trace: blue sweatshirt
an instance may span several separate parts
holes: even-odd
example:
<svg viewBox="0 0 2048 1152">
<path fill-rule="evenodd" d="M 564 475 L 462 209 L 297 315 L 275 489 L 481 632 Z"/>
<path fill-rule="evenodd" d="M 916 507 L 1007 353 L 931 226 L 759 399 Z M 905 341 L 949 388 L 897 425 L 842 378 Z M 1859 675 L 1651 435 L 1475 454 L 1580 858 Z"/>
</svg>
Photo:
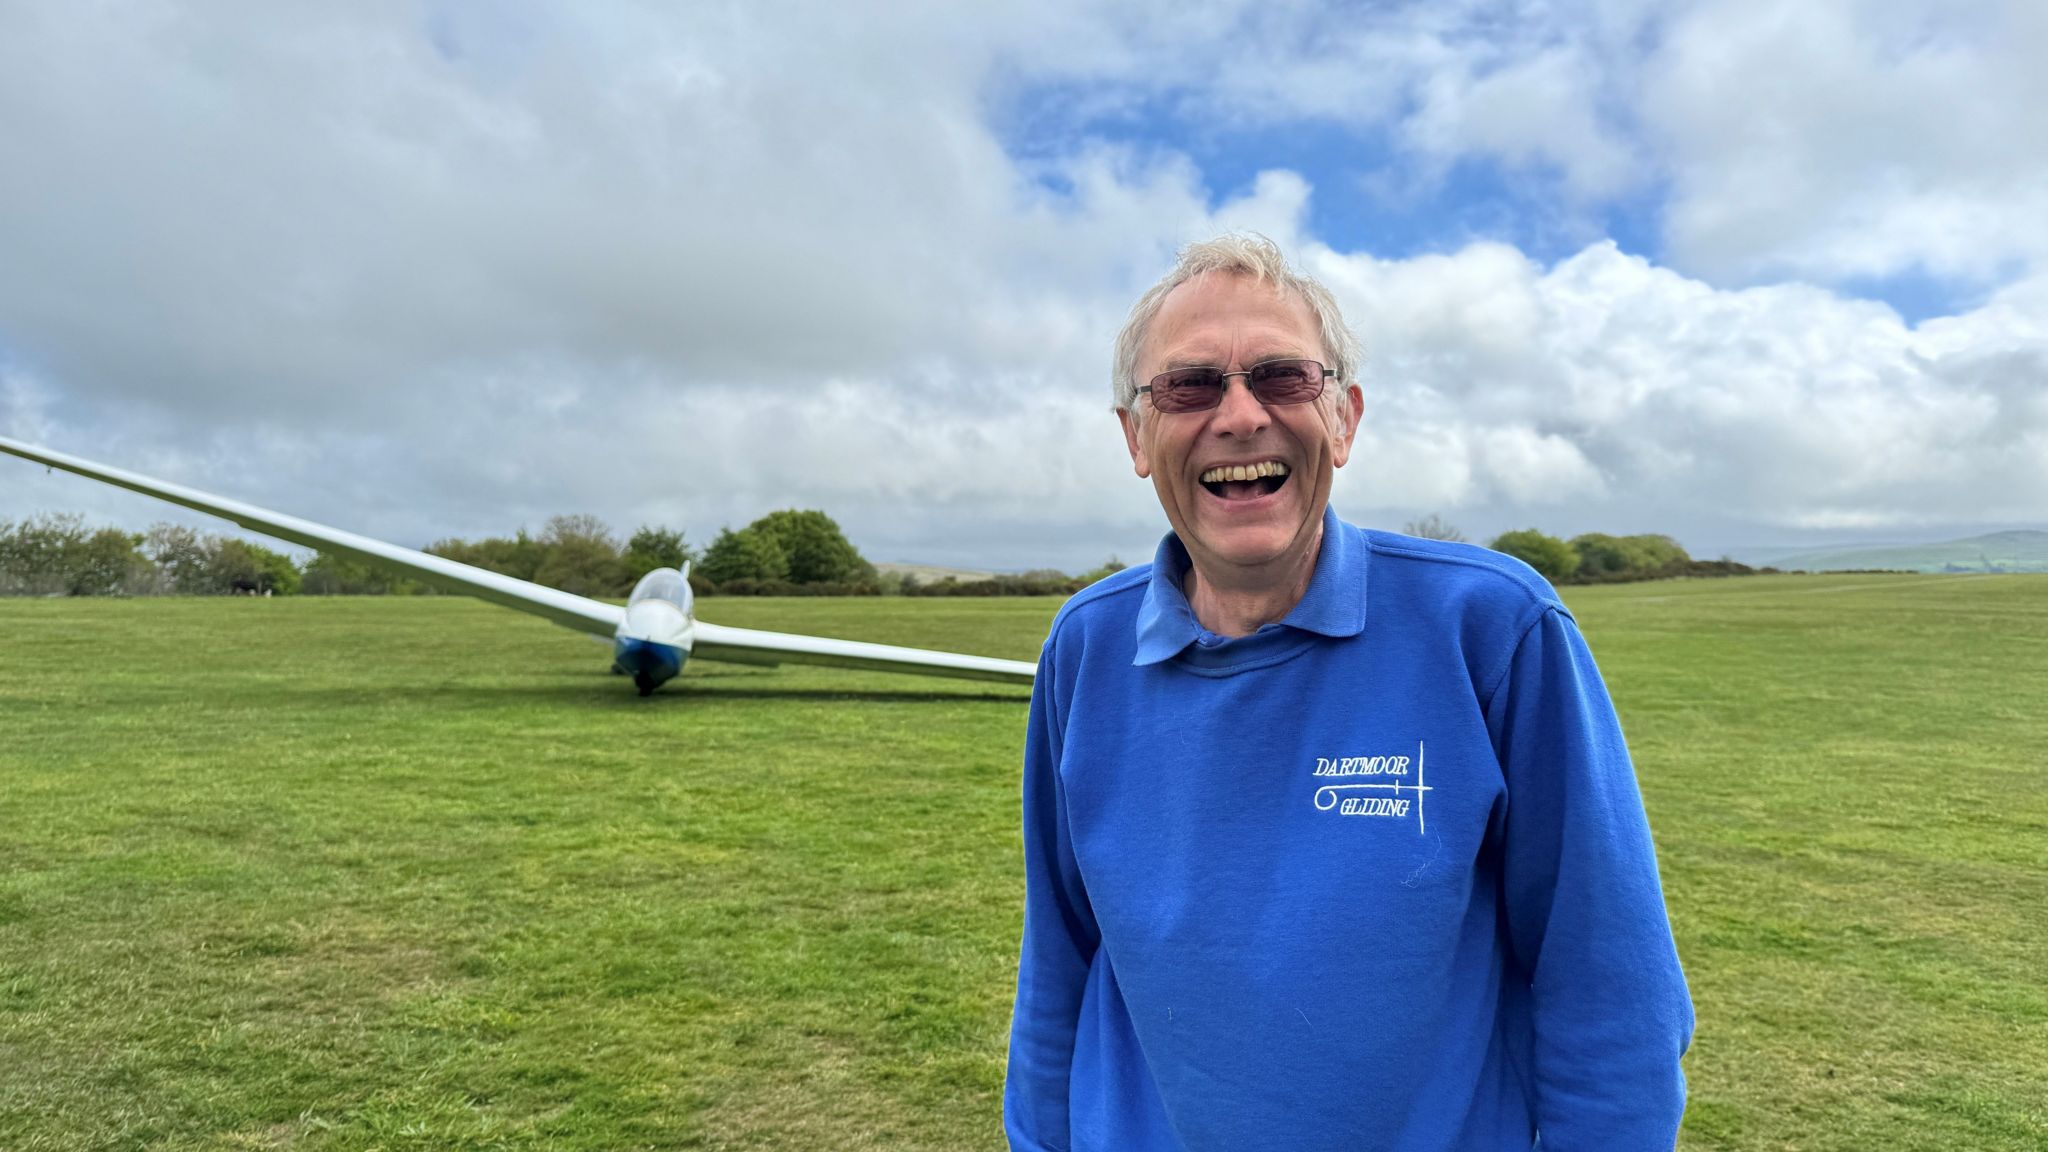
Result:
<svg viewBox="0 0 2048 1152">
<path fill-rule="evenodd" d="M 1323 546 L 1305 597 L 1282 622 L 1237 639 L 1202 629 L 1181 591 L 1188 553 L 1169 535 L 1152 564 L 1126 570 L 1076 595 L 1057 616 L 1040 659 L 1024 767 L 1026 913 L 1003 1113 L 1012 1148 L 1025 1150 L 1530 1150 L 1540 1131 L 1542 1152 L 1629 1152 L 1673 1147 L 1685 1096 L 1680 1064 L 1694 1021 L 1661 895 L 1651 838 L 1621 732 L 1596 668 L 1570 614 L 1533 570 L 1496 552 L 1357 529 L 1326 513 Z"/>
</svg>

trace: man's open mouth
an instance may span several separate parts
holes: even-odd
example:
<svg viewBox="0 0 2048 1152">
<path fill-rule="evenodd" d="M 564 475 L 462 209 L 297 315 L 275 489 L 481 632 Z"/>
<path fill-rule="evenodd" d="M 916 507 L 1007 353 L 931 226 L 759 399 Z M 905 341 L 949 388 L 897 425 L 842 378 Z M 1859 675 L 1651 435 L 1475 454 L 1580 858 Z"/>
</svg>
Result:
<svg viewBox="0 0 2048 1152">
<path fill-rule="evenodd" d="M 1198 477 L 1200 484 L 1213 495 L 1225 500 L 1248 500 L 1276 492 L 1287 483 L 1290 471 L 1287 465 L 1276 460 L 1269 460 L 1246 465 L 1228 465 L 1211 468 Z"/>
</svg>

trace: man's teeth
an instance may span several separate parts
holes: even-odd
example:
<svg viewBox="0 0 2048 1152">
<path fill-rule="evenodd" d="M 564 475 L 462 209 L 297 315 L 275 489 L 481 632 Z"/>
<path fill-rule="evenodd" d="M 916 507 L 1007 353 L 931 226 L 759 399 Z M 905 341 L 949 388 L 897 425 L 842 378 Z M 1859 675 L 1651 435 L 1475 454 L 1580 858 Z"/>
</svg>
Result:
<svg viewBox="0 0 2048 1152">
<path fill-rule="evenodd" d="M 1290 472 L 1286 465 L 1277 461 L 1263 461 L 1253 465 L 1223 466 L 1210 469 L 1200 475 L 1199 481 L 1204 484 L 1232 481 L 1247 481 L 1272 476 L 1286 476 Z"/>
</svg>

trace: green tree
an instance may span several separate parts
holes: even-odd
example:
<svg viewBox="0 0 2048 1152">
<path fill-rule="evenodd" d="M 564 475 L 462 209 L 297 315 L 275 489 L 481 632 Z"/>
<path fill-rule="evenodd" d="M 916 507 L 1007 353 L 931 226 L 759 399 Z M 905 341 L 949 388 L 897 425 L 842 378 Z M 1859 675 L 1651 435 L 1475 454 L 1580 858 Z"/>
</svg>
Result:
<svg viewBox="0 0 2048 1152">
<path fill-rule="evenodd" d="M 238 584 L 246 584 L 281 595 L 296 594 L 300 587 L 300 573 L 289 557 L 252 542 L 233 538 L 208 536 L 200 544 L 206 558 L 197 581 L 188 580 L 181 584 L 179 591 L 223 595 L 233 592 Z"/>
<path fill-rule="evenodd" d="M 82 517 L 72 514 L 44 514 L 30 517 L 12 525 L 0 524 L 0 591 L 30 595 L 54 595 L 66 593 L 70 582 L 68 568 L 71 559 L 86 539 Z"/>
<path fill-rule="evenodd" d="M 69 594 L 78 596 L 123 594 L 138 588 L 148 588 L 151 565 L 137 550 L 141 537 L 113 528 L 103 528 L 79 542 L 66 564 Z"/>
<path fill-rule="evenodd" d="M 182 525 L 159 523 L 152 526 L 145 534 L 141 550 L 158 571 L 158 591 L 185 594 L 203 594 L 207 589 L 210 562 L 206 541 L 195 529 Z"/>
<path fill-rule="evenodd" d="M 395 573 L 382 567 L 337 554 L 321 553 L 307 564 L 300 582 L 300 592 L 309 595 L 403 595 L 430 594 L 435 590 L 430 586 Z"/>
<path fill-rule="evenodd" d="M 650 526 L 641 526 L 628 541 L 623 562 L 630 581 L 636 581 L 647 573 L 659 568 L 680 568 L 693 559 L 693 553 L 687 545 L 682 531 Z"/>
<path fill-rule="evenodd" d="M 522 580 L 534 580 L 547 558 L 548 547 L 532 537 L 522 528 L 511 538 L 492 537 L 473 542 L 452 538 L 435 542 L 425 549 L 428 553 Z"/>
<path fill-rule="evenodd" d="M 1579 565 L 1579 555 L 1567 542 L 1532 528 L 1504 533 L 1493 540 L 1487 547 L 1520 559 L 1553 583 L 1562 582 L 1573 575 Z"/>
<path fill-rule="evenodd" d="M 617 541 L 610 528 L 594 515 L 577 514 L 552 517 L 544 528 L 540 541 L 547 553 L 533 579 L 536 583 L 584 596 L 623 595 L 628 583 L 623 559 Z"/>
<path fill-rule="evenodd" d="M 798 584 L 872 582 L 876 577 L 875 571 L 846 538 L 837 524 L 822 511 L 793 509 L 772 512 L 749 525 L 748 530 L 775 541 L 787 559 L 787 579 Z"/>
<path fill-rule="evenodd" d="M 1127 566 L 1116 557 L 1112 556 L 1097 568 L 1082 574 L 1078 579 L 1085 583 L 1091 584 L 1117 572 L 1124 570 Z"/>
<path fill-rule="evenodd" d="M 237 582 L 257 583 L 262 570 L 252 547 L 240 540 L 212 537 L 206 539 L 204 545 L 207 557 L 201 586 L 181 590 L 206 594 L 227 594 Z"/>
<path fill-rule="evenodd" d="M 302 572 L 288 555 L 264 547 L 251 545 L 257 561 L 258 573 L 257 582 L 278 596 L 299 594 L 302 584 Z"/>
<path fill-rule="evenodd" d="M 790 573 L 789 557 L 777 539 L 749 527 L 738 531 L 723 529 L 706 550 L 696 570 L 705 578 L 719 585 L 738 580 L 787 580 Z"/>
<path fill-rule="evenodd" d="M 1620 537 L 1601 533 L 1586 533 L 1571 539 L 1570 545 L 1579 557 L 1578 574 L 1590 576 L 1606 576 L 1653 573 L 1690 560 L 1684 549 L 1668 536 L 1645 534 Z"/>
<path fill-rule="evenodd" d="M 1599 533 L 1585 533 L 1571 539 L 1570 545 L 1579 558 L 1578 569 L 1590 576 L 1606 575 L 1628 571 L 1637 563 L 1626 543 L 1620 537 Z"/>
<path fill-rule="evenodd" d="M 1685 549 L 1671 536 L 1659 534 L 1642 534 L 1623 538 L 1633 543 L 1650 569 L 1659 569 L 1691 562 L 1691 558 Z"/>
</svg>

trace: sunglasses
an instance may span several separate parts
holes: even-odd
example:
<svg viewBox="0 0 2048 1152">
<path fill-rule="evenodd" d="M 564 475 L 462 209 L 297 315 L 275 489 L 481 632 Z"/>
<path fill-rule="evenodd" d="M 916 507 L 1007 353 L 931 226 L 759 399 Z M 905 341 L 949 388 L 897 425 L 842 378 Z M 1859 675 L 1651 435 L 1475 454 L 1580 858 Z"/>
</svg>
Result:
<svg viewBox="0 0 2048 1152">
<path fill-rule="evenodd" d="M 1312 359 L 1278 359 L 1257 364 L 1245 371 L 1227 372 L 1212 366 L 1181 367 L 1161 373 L 1136 391 L 1149 394 L 1154 408 L 1161 413 L 1180 414 L 1214 409 L 1220 405 L 1230 377 L 1242 376 L 1256 400 L 1267 406 L 1302 404 L 1316 399 L 1323 393 L 1326 380 L 1340 374 Z"/>
</svg>

